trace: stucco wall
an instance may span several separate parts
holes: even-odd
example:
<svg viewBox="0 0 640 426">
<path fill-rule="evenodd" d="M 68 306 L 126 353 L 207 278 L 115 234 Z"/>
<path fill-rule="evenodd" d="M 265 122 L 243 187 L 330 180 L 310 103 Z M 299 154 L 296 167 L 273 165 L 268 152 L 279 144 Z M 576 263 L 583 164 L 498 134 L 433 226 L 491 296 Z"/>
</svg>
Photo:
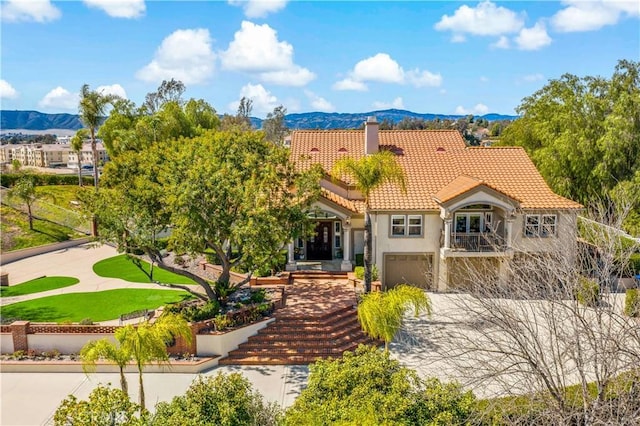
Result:
<svg viewBox="0 0 640 426">
<path fill-rule="evenodd" d="M 259 330 L 265 327 L 276 319 L 271 318 L 267 320 L 252 324 L 248 326 L 222 334 L 200 334 L 196 336 L 197 342 L 198 356 L 211 356 L 218 355 L 222 357 L 227 356 L 230 351 L 237 349 L 240 344 L 247 341 L 250 336 L 257 334 Z"/>
<path fill-rule="evenodd" d="M 512 245 L 515 251 L 536 252 L 546 252 L 560 249 L 565 250 L 569 253 L 575 252 L 576 242 L 576 233 L 577 211 L 553 211 L 528 211 L 517 215 L 513 223 L 513 230 Z M 524 237 L 524 223 L 526 214 L 557 214 L 557 231 L 555 237 L 539 238 Z"/>
<path fill-rule="evenodd" d="M 436 282 L 438 277 L 440 240 L 443 224 L 442 220 L 437 212 L 391 212 L 372 215 L 372 230 L 374 235 L 373 244 L 374 261 L 378 268 L 381 277 L 384 277 L 384 253 L 427 253 L 433 255 L 433 282 Z M 391 216 L 395 214 L 421 214 L 423 217 L 423 232 L 421 236 L 417 237 L 392 237 L 390 232 L 391 222 Z"/>
<path fill-rule="evenodd" d="M 1 334 L 0 335 L 0 353 L 5 354 L 10 354 L 14 352 L 13 341 L 12 334 L 8 333 L 3 333 Z"/>
<path fill-rule="evenodd" d="M 55 349 L 64 354 L 78 354 L 84 345 L 91 341 L 98 340 L 106 338 L 115 343 L 115 339 L 112 334 L 65 334 L 57 333 L 53 334 L 43 333 L 27 335 L 29 349 L 32 349 L 38 352 L 49 351 Z"/>
</svg>

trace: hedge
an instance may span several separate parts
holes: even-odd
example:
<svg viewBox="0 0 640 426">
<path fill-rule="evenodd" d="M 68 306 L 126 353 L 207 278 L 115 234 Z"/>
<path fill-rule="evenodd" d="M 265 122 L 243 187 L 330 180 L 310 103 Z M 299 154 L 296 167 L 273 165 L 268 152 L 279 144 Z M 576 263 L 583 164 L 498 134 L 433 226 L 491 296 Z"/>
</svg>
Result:
<svg viewBox="0 0 640 426">
<path fill-rule="evenodd" d="M 640 317 L 640 289 L 629 289 L 626 291 L 625 300 L 624 312 L 627 316 L 634 317 Z"/>
<path fill-rule="evenodd" d="M 51 174 L 29 173 L 3 173 L 0 177 L 0 185 L 4 187 L 12 187 L 19 178 L 28 177 L 33 180 L 36 186 L 59 185 L 78 185 L 78 176 L 75 174 L 62 175 L 64 174 Z M 93 185 L 93 176 L 83 176 L 83 183 L 87 185 Z"/>
</svg>

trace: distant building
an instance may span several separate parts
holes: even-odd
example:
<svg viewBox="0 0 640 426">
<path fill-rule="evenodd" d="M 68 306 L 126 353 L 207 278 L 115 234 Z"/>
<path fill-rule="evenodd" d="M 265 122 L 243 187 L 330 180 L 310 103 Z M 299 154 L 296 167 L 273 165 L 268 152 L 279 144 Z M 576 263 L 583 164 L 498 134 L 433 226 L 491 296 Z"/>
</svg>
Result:
<svg viewBox="0 0 640 426">
<path fill-rule="evenodd" d="M 82 150 L 80 154 L 80 166 L 95 166 L 93 159 L 93 154 L 90 142 L 84 142 Z M 97 160 L 98 166 L 103 164 L 110 160 L 104 146 L 101 142 L 96 143 L 97 153 Z M 75 151 L 70 151 L 68 158 L 67 167 L 70 168 L 77 169 L 78 165 L 78 155 Z"/>
<path fill-rule="evenodd" d="M 14 160 L 18 160 L 22 166 L 48 167 L 55 167 L 66 166 L 74 169 L 78 167 L 78 157 L 77 153 L 73 152 L 69 144 L 57 144 L 36 144 L 4 145 L 0 146 L 0 163 L 10 164 Z M 91 145 L 89 142 L 83 144 L 83 148 L 81 152 L 81 165 L 85 165 L 94 166 Z M 109 158 L 102 143 L 97 143 L 97 159 L 98 165 L 104 164 Z"/>
</svg>

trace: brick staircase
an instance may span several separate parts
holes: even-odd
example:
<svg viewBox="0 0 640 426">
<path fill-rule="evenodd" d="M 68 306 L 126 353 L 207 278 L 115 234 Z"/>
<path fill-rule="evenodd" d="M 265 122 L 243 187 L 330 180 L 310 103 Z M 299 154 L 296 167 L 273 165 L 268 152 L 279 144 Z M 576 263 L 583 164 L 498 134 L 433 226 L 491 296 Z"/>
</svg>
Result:
<svg viewBox="0 0 640 426">
<path fill-rule="evenodd" d="M 342 283 L 338 285 L 334 284 L 327 288 L 313 283 L 300 285 L 295 284 L 287 289 L 287 306 L 275 314 L 276 320 L 253 336 L 245 343 L 241 344 L 238 349 L 230 352 L 228 357 L 222 359 L 218 362 L 223 365 L 256 365 L 309 364 L 321 358 L 339 358 L 345 350 L 353 351 L 360 344 L 380 344 L 364 335 L 358 322 L 353 289 Z M 318 300 L 323 296 L 331 298 Z"/>
</svg>

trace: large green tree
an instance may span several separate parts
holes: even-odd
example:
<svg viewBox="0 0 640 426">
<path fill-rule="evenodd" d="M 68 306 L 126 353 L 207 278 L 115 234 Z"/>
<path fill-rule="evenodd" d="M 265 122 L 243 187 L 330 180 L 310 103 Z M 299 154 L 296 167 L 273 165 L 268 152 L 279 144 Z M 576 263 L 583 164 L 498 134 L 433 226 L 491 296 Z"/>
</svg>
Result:
<svg viewBox="0 0 640 426">
<path fill-rule="evenodd" d="M 422 380 L 413 370 L 401 365 L 399 361 L 390 358 L 388 352 L 369 347 L 361 346 L 355 353 L 347 352 L 341 358 L 334 360 L 321 360 L 310 366 L 310 374 L 307 386 L 286 414 L 286 425 L 330 425 L 334 424 L 351 425 L 457 425 L 468 424 L 474 407 L 474 395 L 470 392 L 463 392 L 458 384 L 442 383 L 436 379 Z"/>
<path fill-rule="evenodd" d="M 640 168 L 640 62 L 620 60 L 611 78 L 593 77 L 582 77 L 566 74 L 557 79 L 550 80 L 543 88 L 525 98 L 516 110 L 521 116 L 504 130 L 500 144 L 521 146 L 525 148 L 547 182 L 555 192 L 588 205 L 594 200 L 608 199 L 616 186 L 630 180 Z"/>
<path fill-rule="evenodd" d="M 286 125 L 285 118 L 287 110 L 281 105 L 273 109 L 273 112 L 268 113 L 266 118 L 262 123 L 262 129 L 265 134 L 265 138 L 269 141 L 278 145 L 282 145 L 289 130 Z"/>
<path fill-rule="evenodd" d="M 402 168 L 397 161 L 394 154 L 389 151 L 381 151 L 373 154 L 366 155 L 356 160 L 350 157 L 342 158 L 334 164 L 331 174 L 336 179 L 349 179 L 363 195 L 365 204 L 364 255 L 364 266 L 365 270 L 364 279 L 365 292 L 371 292 L 371 254 L 372 250 L 370 208 L 370 196 L 373 191 L 386 183 L 394 184 L 400 187 L 401 191 L 406 193 L 406 179 Z"/>
<path fill-rule="evenodd" d="M 91 142 L 93 162 L 94 185 L 97 192 L 98 186 L 99 168 L 96 141 L 96 133 L 106 114 L 108 106 L 114 103 L 119 97 L 109 94 L 105 94 L 101 92 L 90 90 L 89 85 L 84 84 L 80 90 L 79 113 L 79 118 L 82 123 L 89 131 Z"/>
<path fill-rule="evenodd" d="M 15 199 L 26 206 L 27 210 L 29 229 L 33 231 L 33 208 L 35 203 L 40 199 L 47 197 L 52 197 L 51 195 L 45 192 L 40 192 L 36 191 L 36 186 L 32 177 L 24 176 L 17 180 L 13 187 L 9 190 L 7 194 L 9 198 Z"/>
<path fill-rule="evenodd" d="M 229 284 L 232 267 L 252 272 L 270 263 L 280 252 L 287 242 L 307 231 L 310 226 L 307 211 L 318 196 L 320 173 L 317 169 L 300 174 L 289 161 L 287 150 L 265 141 L 260 132 L 227 132 L 209 131 L 198 137 L 156 143 L 143 152 L 130 151 L 119 155 L 105 167 L 103 179 L 105 189 L 99 194 L 85 199 L 91 212 L 100 218 L 102 240 L 116 243 L 121 251 L 141 249 L 160 267 L 191 278 L 203 288 L 206 295 L 195 294 L 204 299 L 218 299 L 215 288 L 206 280 L 172 263 L 169 258 L 163 257 L 156 235 L 171 224 L 170 245 L 175 251 L 197 257 L 208 251 L 223 268 L 218 280 L 221 284 Z M 193 293 L 190 287 L 166 283 Z"/>
</svg>

